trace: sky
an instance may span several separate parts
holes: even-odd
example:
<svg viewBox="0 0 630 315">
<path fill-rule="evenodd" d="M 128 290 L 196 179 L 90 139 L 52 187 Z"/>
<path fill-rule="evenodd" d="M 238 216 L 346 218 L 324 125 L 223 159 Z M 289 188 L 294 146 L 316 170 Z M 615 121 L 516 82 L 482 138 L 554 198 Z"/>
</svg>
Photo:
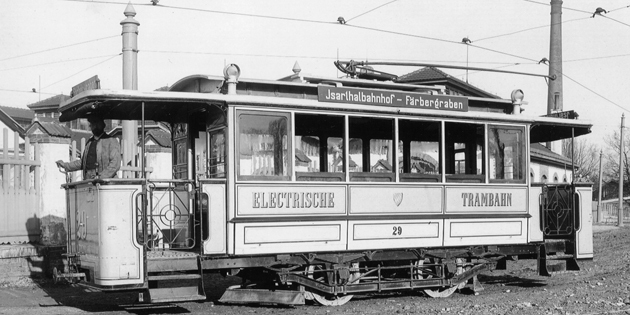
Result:
<svg viewBox="0 0 630 315">
<path fill-rule="evenodd" d="M 189 75 L 201 74 L 222 76 L 224 65 L 234 63 L 240 67 L 242 78 L 274 80 L 292 74 L 293 65 L 298 62 L 304 74 L 335 77 L 341 76 L 333 64 L 334 60 L 409 62 L 467 66 L 548 75 L 548 66 L 538 62 L 549 55 L 550 0 L 326 0 L 309 1 L 287 0 L 160 0 L 156 6 L 149 0 L 132 0 L 140 24 L 138 39 L 138 90 L 149 91 L 172 84 Z M 20 108 L 58 94 L 69 94 L 73 86 L 97 74 L 103 89 L 122 89 L 122 25 L 128 0 L 0 0 L 0 105 Z M 587 136 L 588 141 L 596 145 L 619 128 L 622 112 L 627 116 L 630 104 L 624 95 L 630 88 L 630 1 L 564 0 L 562 14 L 564 93 L 564 110 L 574 110 L 584 119 L 593 123 L 593 133 Z M 523 89 L 525 96 L 525 115 L 546 115 L 547 84 L 544 78 L 538 77 L 452 69 L 441 69 L 447 73 L 508 100 L 513 89 Z M 402 76 L 420 67 L 374 67 L 379 70 Z M 591 17 L 597 6 L 606 9 L 607 13 Z M 473 42 L 469 45 L 461 43 L 464 36 Z M 344 17 L 346 24 L 337 23 L 338 17 Z"/>
</svg>

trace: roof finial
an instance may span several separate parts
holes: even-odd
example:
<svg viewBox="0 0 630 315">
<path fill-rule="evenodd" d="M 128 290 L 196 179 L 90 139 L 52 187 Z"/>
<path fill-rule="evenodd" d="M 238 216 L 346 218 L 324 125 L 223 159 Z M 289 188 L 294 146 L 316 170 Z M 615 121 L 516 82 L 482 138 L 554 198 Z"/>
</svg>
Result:
<svg viewBox="0 0 630 315">
<path fill-rule="evenodd" d="M 129 2 L 124 12 L 124 15 L 128 17 L 135 17 L 136 13 L 136 12 L 131 2 Z"/>
<path fill-rule="evenodd" d="M 301 68 L 298 62 L 299 61 L 296 61 L 292 69 L 292 70 L 295 74 L 299 74 L 301 72 Z"/>
</svg>

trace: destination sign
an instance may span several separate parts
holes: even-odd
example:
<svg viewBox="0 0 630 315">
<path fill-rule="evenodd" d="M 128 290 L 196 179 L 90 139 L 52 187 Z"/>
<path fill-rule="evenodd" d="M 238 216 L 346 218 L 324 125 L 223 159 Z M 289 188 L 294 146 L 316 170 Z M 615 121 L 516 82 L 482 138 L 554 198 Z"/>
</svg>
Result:
<svg viewBox="0 0 630 315">
<path fill-rule="evenodd" d="M 577 119 L 579 116 L 575 111 L 571 110 L 569 111 L 557 112 L 545 115 L 543 116 L 546 117 L 553 117 L 567 119 Z"/>
<path fill-rule="evenodd" d="M 100 89 L 100 80 L 97 75 L 94 76 L 72 87 L 71 93 L 71 97 L 73 97 L 84 91 L 98 89 Z"/>
<path fill-rule="evenodd" d="M 468 98 L 446 95 L 434 95 L 410 92 L 368 89 L 337 87 L 320 85 L 318 88 L 318 100 L 321 102 L 348 103 L 402 107 L 407 107 L 449 111 L 457 111 L 464 112 L 468 111 Z"/>
</svg>

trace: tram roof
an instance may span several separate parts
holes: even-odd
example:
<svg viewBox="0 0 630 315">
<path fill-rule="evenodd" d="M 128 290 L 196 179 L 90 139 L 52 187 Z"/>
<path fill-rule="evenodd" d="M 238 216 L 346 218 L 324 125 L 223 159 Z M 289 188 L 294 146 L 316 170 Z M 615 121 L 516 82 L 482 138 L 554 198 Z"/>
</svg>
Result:
<svg viewBox="0 0 630 315">
<path fill-rule="evenodd" d="M 149 120 L 169 122 L 179 122 L 184 121 L 192 111 L 200 110 L 204 111 L 222 109 L 232 104 L 268 107 L 312 108 L 339 112 L 346 111 L 357 111 L 390 114 L 421 115 L 427 117 L 444 118 L 505 123 L 522 123 L 531 125 L 530 143 L 553 141 L 588 134 L 592 126 L 589 122 L 583 120 L 523 115 L 512 115 L 503 113 L 471 111 L 467 112 L 448 112 L 402 107 L 392 107 L 354 104 L 322 103 L 312 99 L 283 98 L 275 97 L 262 97 L 255 95 L 227 95 L 218 93 L 174 92 L 157 91 L 147 92 L 131 90 L 90 90 L 81 93 L 61 104 L 59 111 L 61 112 L 60 121 L 64 122 L 86 117 L 92 114 L 97 114 L 106 119 L 142 120 L 142 103 L 145 107 L 144 119 Z M 473 100 L 480 98 L 467 98 Z"/>
</svg>

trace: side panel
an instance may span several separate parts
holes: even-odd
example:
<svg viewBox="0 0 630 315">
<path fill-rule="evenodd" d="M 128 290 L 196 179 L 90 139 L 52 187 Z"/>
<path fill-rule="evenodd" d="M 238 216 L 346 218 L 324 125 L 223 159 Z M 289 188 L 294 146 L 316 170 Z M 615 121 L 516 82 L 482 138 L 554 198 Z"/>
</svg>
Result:
<svg viewBox="0 0 630 315">
<path fill-rule="evenodd" d="M 208 213 L 206 214 L 208 223 L 208 238 L 203 244 L 204 254 L 216 254 L 225 253 L 227 249 L 226 246 L 226 199 L 225 183 L 215 184 L 202 183 L 202 192 L 208 195 Z"/>
<path fill-rule="evenodd" d="M 444 225 L 444 246 L 457 246 L 503 244 L 522 244 L 527 242 L 528 223 L 527 192 L 527 187 L 506 187 L 502 186 L 482 187 L 446 187 L 446 217 Z"/>
<path fill-rule="evenodd" d="M 341 185 L 237 185 L 236 217 L 234 221 L 234 242 L 235 254 L 258 254 L 304 252 L 331 251 L 346 250 L 347 240 L 346 199 L 346 187 Z"/>
<path fill-rule="evenodd" d="M 271 216 L 288 215 L 342 215 L 346 213 L 346 191 L 344 186 L 309 186 L 304 185 L 280 186 L 263 185 L 253 186 L 239 185 L 237 189 L 238 196 L 237 211 L 237 217 Z"/>
<path fill-rule="evenodd" d="M 349 231 L 348 250 L 404 248 L 441 246 L 442 242 L 443 228 L 442 220 L 407 220 L 403 219 L 397 220 L 394 219 L 390 220 L 368 221 L 349 221 Z"/>
<path fill-rule="evenodd" d="M 505 218 L 489 219 L 485 219 L 449 219 L 445 220 L 444 229 L 444 246 L 451 246 L 480 245 L 505 244 L 521 244 L 527 241 L 527 219 L 509 219 Z"/>
<path fill-rule="evenodd" d="M 135 284 L 142 284 L 144 280 L 143 273 L 143 248 L 137 241 L 137 236 L 134 228 L 136 217 L 136 196 L 141 190 L 140 186 L 122 185 L 98 185 L 98 227 L 99 231 L 98 242 L 98 264 L 100 271 L 95 277 L 95 284 L 109 286 Z"/>
<path fill-rule="evenodd" d="M 542 192 L 542 187 L 538 186 L 539 187 L 531 187 L 529 194 L 529 213 L 531 216 L 528 221 L 529 229 L 528 227 L 529 232 L 528 241 L 531 242 L 541 242 L 545 239 L 540 225 L 541 221 L 540 214 L 540 195 Z"/>
<path fill-rule="evenodd" d="M 348 250 L 402 248 L 433 247 L 442 245 L 443 231 L 442 204 L 443 186 L 381 185 L 354 185 L 349 188 L 350 199 L 349 204 L 349 219 Z M 353 218 L 362 217 L 360 221 Z M 368 220 L 372 218 L 381 220 Z"/>
<path fill-rule="evenodd" d="M 292 253 L 327 251 L 340 251 L 346 249 L 346 243 L 347 227 L 345 221 L 333 221 L 299 222 L 294 222 L 247 223 L 239 223 L 235 224 L 235 234 L 236 254 Z"/>
<path fill-rule="evenodd" d="M 418 214 L 433 213 L 442 213 L 442 186 L 428 186 L 424 187 L 402 186 L 397 185 L 395 186 L 350 186 L 350 214 L 384 214 L 386 215 L 398 213 L 403 214 L 409 214 L 414 213 Z"/>
<path fill-rule="evenodd" d="M 578 196 L 579 208 L 579 212 L 580 228 L 576 231 L 577 235 L 576 238 L 577 248 L 576 259 L 584 259 L 593 258 L 593 250 L 592 205 L 592 188 L 590 187 L 577 187 L 576 190 Z"/>
</svg>

